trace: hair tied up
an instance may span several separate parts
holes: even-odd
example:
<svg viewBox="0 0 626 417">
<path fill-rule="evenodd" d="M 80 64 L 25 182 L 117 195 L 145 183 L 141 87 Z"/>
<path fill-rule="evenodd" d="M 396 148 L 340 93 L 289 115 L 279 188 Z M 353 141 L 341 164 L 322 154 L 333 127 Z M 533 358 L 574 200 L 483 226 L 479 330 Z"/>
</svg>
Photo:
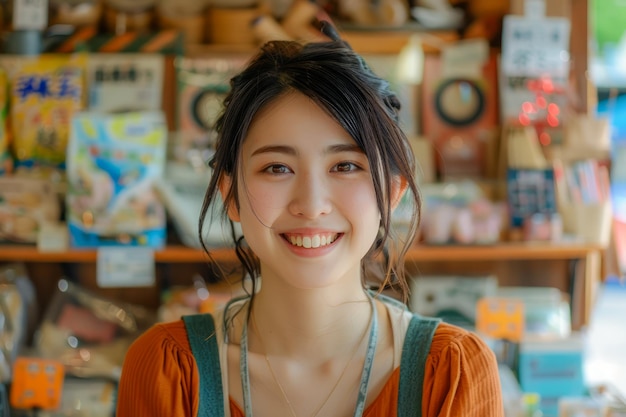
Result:
<svg viewBox="0 0 626 417">
<path fill-rule="evenodd" d="M 333 41 L 338 42 L 343 42 L 347 44 L 346 42 L 341 39 L 336 29 L 331 23 L 326 20 L 321 20 L 319 23 L 319 29 L 321 33 Z"/>
<path fill-rule="evenodd" d="M 375 84 L 378 84 L 378 93 L 381 97 L 385 105 L 391 113 L 393 119 L 398 121 L 399 113 L 401 107 L 401 103 L 396 94 L 391 91 L 389 83 L 385 80 L 377 77 L 370 67 L 365 61 L 361 55 L 355 52 L 347 42 L 341 38 L 337 30 L 331 22 L 324 20 L 319 20 L 319 29 L 321 33 L 330 39 L 335 42 L 340 42 L 352 51 L 358 60 L 363 72 L 369 76 Z"/>
</svg>

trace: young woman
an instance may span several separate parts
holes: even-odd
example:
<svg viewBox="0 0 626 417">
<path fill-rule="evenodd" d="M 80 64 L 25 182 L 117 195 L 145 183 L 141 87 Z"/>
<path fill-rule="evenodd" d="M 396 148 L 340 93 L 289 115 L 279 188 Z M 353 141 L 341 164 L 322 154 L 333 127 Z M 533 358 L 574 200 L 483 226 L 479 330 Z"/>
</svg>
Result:
<svg viewBox="0 0 626 417">
<path fill-rule="evenodd" d="M 399 103 L 386 82 L 375 76 L 359 57 L 341 40 L 320 43 L 270 42 L 233 81 L 218 125 L 219 137 L 212 165 L 214 172 L 207 191 L 201 223 L 220 196 L 229 219 L 240 224 L 243 235 L 236 240 L 236 252 L 252 285 L 249 296 L 234 302 L 214 318 L 215 329 L 182 321 L 156 325 L 138 339 L 127 353 L 118 392 L 117 417 L 196 416 L 206 407 L 217 407 L 224 415 L 309 417 L 320 416 L 504 416 L 495 356 L 476 335 L 448 324 L 433 322 L 408 336 L 412 313 L 366 288 L 373 279 L 371 265 L 383 265 L 384 285 L 395 284 L 407 295 L 402 260 L 415 234 L 420 205 L 419 194 L 413 175 L 415 162 L 409 144 L 398 123 Z M 392 228 L 391 213 L 406 191 L 416 209 L 407 235 L 400 235 Z M 424 362 L 409 371 L 404 361 L 422 354 Z M 216 343 L 219 356 L 206 356 L 209 346 Z M 206 370 L 207 363 L 214 367 L 212 375 Z M 215 386 L 223 390 L 210 395 Z"/>
</svg>

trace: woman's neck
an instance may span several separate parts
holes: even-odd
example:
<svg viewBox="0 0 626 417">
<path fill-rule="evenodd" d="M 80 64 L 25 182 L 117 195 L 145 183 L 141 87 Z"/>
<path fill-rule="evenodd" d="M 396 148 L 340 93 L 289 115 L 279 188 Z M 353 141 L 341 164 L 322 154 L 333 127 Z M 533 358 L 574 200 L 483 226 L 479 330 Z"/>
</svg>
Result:
<svg viewBox="0 0 626 417">
<path fill-rule="evenodd" d="M 273 284 L 265 280 L 260 291 L 255 297 L 248 331 L 251 339 L 250 350 L 253 351 L 260 347 L 255 341 L 256 331 L 260 333 L 264 350 L 263 354 L 283 356 L 323 362 L 350 352 L 369 326 L 371 319 L 371 305 L 367 295 L 360 285 L 349 288 L 332 288 L 300 289 Z"/>
</svg>

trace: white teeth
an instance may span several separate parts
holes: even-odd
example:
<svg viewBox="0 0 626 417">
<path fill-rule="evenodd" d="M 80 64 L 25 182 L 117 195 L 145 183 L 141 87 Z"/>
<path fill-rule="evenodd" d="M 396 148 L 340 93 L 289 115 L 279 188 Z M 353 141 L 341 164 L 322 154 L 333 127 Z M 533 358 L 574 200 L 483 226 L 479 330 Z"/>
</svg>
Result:
<svg viewBox="0 0 626 417">
<path fill-rule="evenodd" d="M 316 234 L 318 235 L 306 236 L 298 235 L 296 236 L 292 235 L 288 237 L 291 244 L 295 246 L 307 248 L 317 248 L 325 246 L 333 243 L 337 236 L 333 234 Z"/>
</svg>

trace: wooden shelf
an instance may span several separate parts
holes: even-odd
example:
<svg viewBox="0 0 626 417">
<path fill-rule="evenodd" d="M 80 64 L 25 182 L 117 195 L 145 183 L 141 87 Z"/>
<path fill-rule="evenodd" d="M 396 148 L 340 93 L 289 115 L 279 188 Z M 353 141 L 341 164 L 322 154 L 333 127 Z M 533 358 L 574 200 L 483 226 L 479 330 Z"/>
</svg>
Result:
<svg viewBox="0 0 626 417">
<path fill-rule="evenodd" d="M 409 251 L 406 258 L 407 262 L 426 261 L 447 261 L 451 262 L 524 260 L 564 260 L 581 258 L 592 252 L 600 251 L 601 247 L 592 244 L 572 243 L 555 244 L 547 243 L 501 243 L 503 244 L 480 246 L 436 246 L 418 245 Z M 35 246 L 0 246 L 0 261 L 15 261 L 44 263 L 49 262 L 56 263 L 60 262 L 71 263 L 90 263 L 97 261 L 97 250 L 90 249 L 84 250 L 76 249 L 60 252 L 39 252 Z M 162 250 L 155 251 L 155 261 L 163 263 L 201 263 L 209 261 L 208 257 L 202 250 L 178 245 L 171 245 Z M 233 249 L 224 248 L 211 250 L 211 255 L 216 262 L 235 262 L 236 258 Z"/>
<path fill-rule="evenodd" d="M 340 30 L 341 37 L 350 44 L 353 49 L 361 54 L 398 54 L 414 33 L 421 33 L 421 37 L 429 39 L 421 45 L 426 53 L 440 53 L 440 47 L 447 44 L 451 44 L 459 40 L 458 32 L 451 30 L 427 31 L 411 29 L 394 29 L 383 28 L 379 30 Z M 185 56 L 194 57 L 224 55 L 242 55 L 251 56 L 258 50 L 258 46 L 253 44 L 188 44 L 185 48 Z"/>
<path fill-rule="evenodd" d="M 30 246 L 0 246 L 0 261 L 27 262 L 44 263 L 48 262 L 53 263 L 87 263 L 96 262 L 97 258 L 97 250 L 93 249 L 72 249 L 60 252 L 39 252 L 36 247 Z M 162 250 L 157 250 L 154 254 L 156 262 L 167 263 L 184 263 L 207 262 L 209 259 L 205 253 L 200 250 L 179 245 L 169 246 Z M 213 259 L 218 262 L 225 262 L 235 260 L 233 251 L 226 249 L 220 249 L 212 252 Z"/>
<path fill-rule="evenodd" d="M 601 256 L 603 248 L 597 245 L 581 243 L 524 243 L 520 242 L 483 246 L 438 246 L 416 245 L 408 253 L 406 259 L 407 268 L 415 268 L 419 271 L 427 270 L 439 274 L 479 271 L 483 273 L 489 271 L 510 282 L 522 282 L 526 285 L 551 285 L 569 293 L 572 305 L 572 324 L 574 329 L 579 329 L 589 323 L 597 284 L 600 282 Z M 94 271 L 98 253 L 95 249 L 86 250 L 72 249 L 60 252 L 41 252 L 34 246 L 0 246 L 0 262 L 25 262 L 32 268 L 46 271 L 55 264 L 75 264 L 79 267 Z M 211 260 L 201 249 L 190 248 L 179 244 L 171 244 L 165 248 L 154 252 L 155 262 L 163 264 L 178 264 L 177 269 L 194 268 Z M 221 248 L 210 251 L 212 258 L 215 262 L 226 264 L 238 262 L 233 249 Z M 510 281 L 522 276 L 524 280 Z M 532 261 L 541 261 L 540 267 Z M 40 282 L 48 282 L 47 278 L 42 278 Z M 40 277 L 48 275 L 40 273 Z"/>
<path fill-rule="evenodd" d="M 407 261 L 460 261 L 464 262 L 471 261 L 495 261 L 518 260 L 564 260 L 581 258 L 592 252 L 600 251 L 602 249 L 599 245 L 580 243 L 561 243 L 557 244 L 546 242 L 518 242 L 516 243 L 502 243 L 494 245 L 450 245 L 434 246 L 418 245 L 407 254 Z"/>
</svg>

